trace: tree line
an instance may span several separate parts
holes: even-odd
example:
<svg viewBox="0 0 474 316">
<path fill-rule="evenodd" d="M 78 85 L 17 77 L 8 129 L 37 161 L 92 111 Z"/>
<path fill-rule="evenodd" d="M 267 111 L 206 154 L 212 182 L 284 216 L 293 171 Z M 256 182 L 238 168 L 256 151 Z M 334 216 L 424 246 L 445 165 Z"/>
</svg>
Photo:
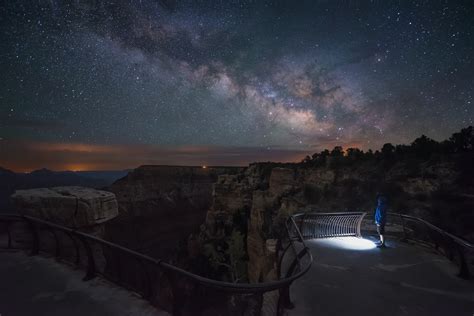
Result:
<svg viewBox="0 0 474 316">
<path fill-rule="evenodd" d="M 473 153 L 474 149 L 474 130 L 471 125 L 452 135 L 449 139 L 439 142 L 423 135 L 414 140 L 411 144 L 407 145 L 402 144 L 396 145 L 389 143 L 384 144 L 380 150 L 372 151 L 371 149 L 364 151 L 358 148 L 347 148 L 345 151 L 342 146 L 337 146 L 330 150 L 326 149 L 311 156 L 306 156 L 301 163 L 312 167 L 325 166 L 336 168 L 366 161 L 372 161 L 393 162 L 413 159 L 418 161 L 435 160 L 439 160 L 451 155 L 466 153 Z"/>
</svg>

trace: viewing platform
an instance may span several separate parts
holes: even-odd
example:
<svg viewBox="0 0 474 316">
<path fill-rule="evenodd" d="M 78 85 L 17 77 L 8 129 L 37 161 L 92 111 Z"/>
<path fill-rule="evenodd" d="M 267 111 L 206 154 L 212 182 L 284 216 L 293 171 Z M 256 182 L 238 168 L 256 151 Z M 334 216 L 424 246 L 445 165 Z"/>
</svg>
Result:
<svg viewBox="0 0 474 316">
<path fill-rule="evenodd" d="M 4 244 L 0 256 L 0 314 L 8 315 L 223 315 L 234 299 L 258 303 L 239 310 L 234 310 L 227 315 L 455 315 L 471 315 L 474 311 L 474 282 L 470 276 L 469 268 L 472 264 L 472 247 L 470 243 L 448 233 L 421 219 L 401 214 L 391 214 L 391 224 L 387 225 L 388 239 L 386 248 L 376 248 L 377 237 L 370 234 L 365 226 L 363 235 L 361 229 L 365 212 L 325 213 L 312 212 L 290 216 L 287 221 L 288 240 L 282 248 L 279 262 L 280 280 L 253 284 L 223 282 L 205 278 L 90 235 L 55 224 L 25 216 L 12 215 L 4 217 Z M 201 313 L 196 310 L 196 304 L 205 300 Z M 68 239 L 59 238 L 59 233 L 69 237 L 70 245 L 64 244 Z M 76 261 L 76 266 L 55 260 Z M 111 267 L 101 261 L 104 255 Z M 418 239 L 422 230 L 425 241 Z M 167 313 L 160 306 L 168 306 Z"/>
<path fill-rule="evenodd" d="M 39 256 L 30 256 L 23 252 L 14 252 L 0 251 L 0 315 L 5 316 L 58 316 L 62 315 L 75 316 L 89 315 L 94 316 L 119 316 L 123 315 L 134 316 L 165 316 L 170 314 L 159 310 L 134 293 L 117 286 L 101 278 L 97 278 L 83 282 L 83 272 L 61 263 L 56 262 L 53 258 L 46 258 Z"/>
<path fill-rule="evenodd" d="M 354 237 L 341 237 L 322 239 L 307 240 L 306 243 L 315 259 L 309 272 L 294 282 L 291 288 L 291 299 L 295 306 L 288 315 L 350 315 L 354 316 L 381 315 L 387 316 L 404 315 L 428 316 L 441 315 L 472 316 L 474 312 L 474 282 L 457 277 L 458 268 L 446 258 L 425 247 L 409 242 L 402 242 L 392 239 L 387 240 L 387 248 L 376 248 L 374 243 L 377 239 L 371 236 L 365 239 Z"/>
</svg>

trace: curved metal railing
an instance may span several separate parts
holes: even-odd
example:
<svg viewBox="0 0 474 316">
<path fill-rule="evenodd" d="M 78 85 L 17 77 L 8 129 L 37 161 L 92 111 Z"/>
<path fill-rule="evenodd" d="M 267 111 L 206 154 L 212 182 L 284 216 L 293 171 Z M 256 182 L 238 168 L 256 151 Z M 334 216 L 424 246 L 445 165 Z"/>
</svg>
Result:
<svg viewBox="0 0 474 316">
<path fill-rule="evenodd" d="M 299 278 L 309 270 L 313 259 L 293 218 L 289 217 L 286 222 L 287 237 L 278 243 L 277 255 L 280 259 L 279 263 L 283 262 L 283 258 L 288 256 L 290 248 L 296 257 L 284 274 L 278 265 L 279 280 L 256 284 L 226 282 L 210 279 L 190 272 L 166 262 L 137 252 L 86 233 L 33 217 L 13 214 L 9 215 L 0 215 L 0 223 L 3 223 L 4 231 L 0 230 L 0 236 L 4 235 L 7 239 L 4 249 L 30 249 L 33 256 L 41 251 L 54 256 L 58 259 L 85 268 L 86 272 L 84 280 L 92 279 L 98 274 L 118 285 L 137 292 L 152 303 L 176 315 L 198 314 L 206 314 L 206 302 L 216 308 L 219 303 L 226 304 L 226 300 L 236 301 L 238 295 L 243 303 L 254 302 L 254 305 L 233 314 L 259 315 L 264 303 L 264 293 L 276 290 L 280 293 L 276 313 L 280 314 L 284 308 L 292 306 L 289 300 L 289 288 L 293 281 Z M 200 302 L 197 308 L 195 302 Z M 302 263 L 304 256 L 307 260 Z M 186 311 L 188 305 L 190 312 Z M 295 246 L 299 243 L 300 247 Z"/>
<path fill-rule="evenodd" d="M 400 238 L 403 241 L 412 241 L 425 246 L 432 248 L 452 261 L 459 265 L 459 271 L 458 276 L 465 279 L 470 279 L 470 266 L 474 265 L 474 245 L 468 241 L 461 238 L 421 218 L 415 216 L 391 212 L 387 212 L 387 222 L 385 230 L 385 234 Z M 366 220 L 373 221 L 374 213 Z M 369 224 L 372 231 L 373 222 Z M 366 226 L 365 229 L 370 230 Z"/>
<path fill-rule="evenodd" d="M 352 236 L 361 237 L 361 223 L 366 213 L 364 212 L 345 212 L 327 213 L 309 212 L 307 213 L 302 213 L 294 215 L 293 216 L 298 227 L 304 239 L 321 238 L 337 237 Z"/>
<path fill-rule="evenodd" d="M 388 212 L 388 217 L 387 224 L 391 224 L 391 229 L 386 229 L 386 234 L 398 235 L 404 240 L 411 240 L 428 246 L 433 248 L 440 253 L 444 255 L 450 260 L 459 264 L 459 271 L 458 276 L 465 279 L 470 279 L 470 272 L 469 265 L 474 265 L 474 245 L 467 241 L 446 231 L 435 225 L 421 218 L 405 214 Z M 397 225 L 400 229 L 392 228 Z"/>
</svg>

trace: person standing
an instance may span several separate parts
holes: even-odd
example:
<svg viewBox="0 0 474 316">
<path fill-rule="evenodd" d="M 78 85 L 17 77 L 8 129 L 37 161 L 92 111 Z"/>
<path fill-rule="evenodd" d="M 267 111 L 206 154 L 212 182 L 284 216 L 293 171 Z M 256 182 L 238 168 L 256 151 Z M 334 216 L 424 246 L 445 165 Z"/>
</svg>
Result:
<svg viewBox="0 0 474 316">
<path fill-rule="evenodd" d="M 379 235 L 380 239 L 380 243 L 376 246 L 380 248 L 384 248 L 386 247 L 384 233 L 385 235 L 385 228 L 387 212 L 387 200 L 385 196 L 381 194 L 377 194 L 377 206 L 375 212 L 375 223 L 377 227 L 377 231 Z"/>
</svg>

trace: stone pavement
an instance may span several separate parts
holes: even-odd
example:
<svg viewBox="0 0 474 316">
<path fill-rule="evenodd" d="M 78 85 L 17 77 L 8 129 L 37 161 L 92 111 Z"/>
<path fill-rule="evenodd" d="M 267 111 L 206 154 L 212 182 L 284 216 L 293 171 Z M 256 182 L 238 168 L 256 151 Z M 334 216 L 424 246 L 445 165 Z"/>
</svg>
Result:
<svg viewBox="0 0 474 316">
<path fill-rule="evenodd" d="M 353 237 L 312 240 L 308 240 L 307 245 L 311 248 L 314 259 L 313 265 L 306 275 L 295 281 L 291 288 L 291 297 L 295 307 L 288 315 L 341 315 L 362 316 L 377 315 L 383 316 L 400 315 L 433 316 L 437 315 L 458 316 L 474 316 L 474 280 L 467 281 L 456 277 L 457 267 L 442 256 L 433 253 L 429 249 L 392 240 L 388 241 L 388 249 L 374 248 L 370 240 L 359 240 Z"/>
<path fill-rule="evenodd" d="M 58 263 L 53 259 L 44 258 L 37 256 L 29 256 L 22 252 L 0 252 L 0 316 L 53 316 L 57 315 L 78 316 L 108 315 L 113 316 L 127 315 L 160 316 L 170 315 L 167 313 L 158 311 L 146 301 L 131 292 L 120 288 L 102 279 L 98 278 L 85 282 L 81 280 L 85 271 L 75 270 L 68 266 Z"/>
</svg>

